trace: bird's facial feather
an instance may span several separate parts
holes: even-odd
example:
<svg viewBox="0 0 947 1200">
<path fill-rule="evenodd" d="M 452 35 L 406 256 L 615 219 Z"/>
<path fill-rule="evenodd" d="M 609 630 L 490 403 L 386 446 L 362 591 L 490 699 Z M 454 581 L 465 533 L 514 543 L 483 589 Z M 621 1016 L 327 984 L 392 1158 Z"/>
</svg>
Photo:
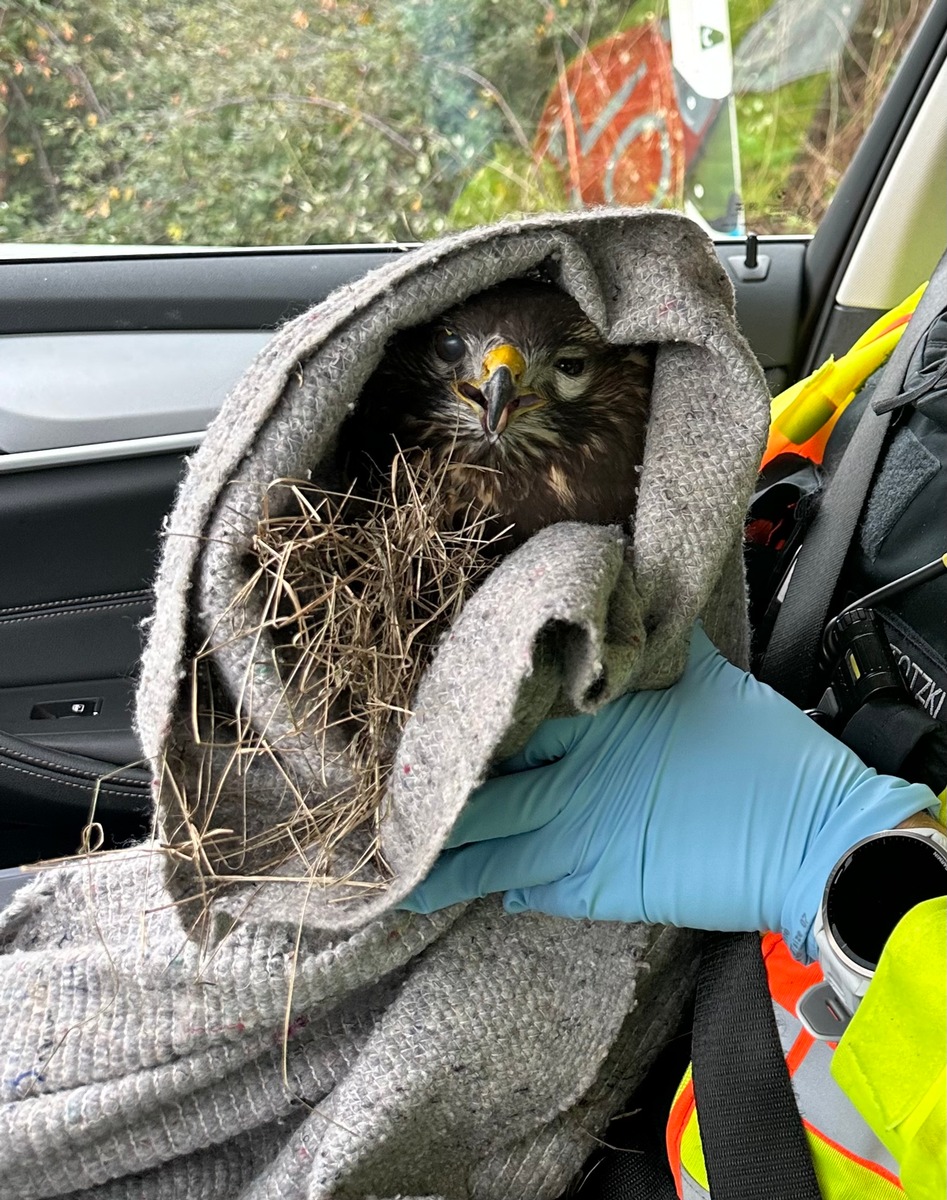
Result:
<svg viewBox="0 0 947 1200">
<path fill-rule="evenodd" d="M 573 299 L 551 285 L 513 280 L 467 300 L 430 325 L 405 330 L 390 341 L 383 362 L 364 390 L 362 404 L 350 423 L 348 447 L 383 470 L 392 455 L 393 437 L 402 448 L 433 452 L 436 461 L 449 463 L 459 509 L 472 501 L 515 525 L 520 538 L 555 520 L 622 521 L 633 511 L 649 404 L 653 364 L 650 352 L 607 344 Z M 492 428 L 486 412 L 493 398 Z"/>
<path fill-rule="evenodd" d="M 427 399 L 426 421 L 442 427 L 451 426 L 455 440 L 482 449 L 487 459 L 499 462 L 531 444 L 546 448 L 560 430 L 567 408 L 589 396 L 600 394 L 605 383 L 613 383 L 617 372 L 628 385 L 643 384 L 649 372 L 645 356 L 608 345 L 572 298 L 555 288 L 527 281 L 515 281 L 478 295 L 446 314 L 440 322 L 426 330 L 415 350 L 423 362 L 424 375 L 432 383 Z M 496 368 L 513 355 L 517 396 L 499 432 L 487 428 L 482 386 Z"/>
</svg>

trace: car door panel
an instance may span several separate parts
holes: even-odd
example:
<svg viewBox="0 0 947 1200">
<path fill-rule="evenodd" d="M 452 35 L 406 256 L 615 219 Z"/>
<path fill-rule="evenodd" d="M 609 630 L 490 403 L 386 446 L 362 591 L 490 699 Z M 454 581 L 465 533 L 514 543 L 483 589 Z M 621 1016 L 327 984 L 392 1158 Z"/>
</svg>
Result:
<svg viewBox="0 0 947 1200">
<path fill-rule="evenodd" d="M 252 250 L 128 250 L 111 252 L 103 247 L 97 255 L 45 254 L 36 261 L 6 261 L 0 269 L 0 333 L 169 329 L 271 329 L 322 299 L 338 287 L 406 250 L 402 245 L 366 247 L 322 247 L 315 250 L 258 251 Z"/>
<path fill-rule="evenodd" d="M 260 330 L 76 332 L 0 337 L 0 376 L 4 381 L 0 412 L 0 449 L 11 454 L 193 432 L 204 429 L 239 376 L 271 334 Z"/>
<path fill-rule="evenodd" d="M 179 479 L 183 461 L 180 454 L 156 455 L 105 462 L 90 462 L 52 469 L 20 472 L 2 470 L 8 461 L 0 455 L 0 562 L 16 565 L 0 572 L 0 612 L 118 594 L 146 592 L 151 584 L 160 527 Z"/>
<path fill-rule="evenodd" d="M 92 810 L 103 825 L 107 842 L 141 832 L 148 806 L 148 770 L 115 773 L 118 767 L 140 760 L 131 711 L 145 618 L 151 610 L 151 587 L 162 521 L 172 502 L 183 465 L 181 454 L 156 455 L 28 471 L 0 471 L 0 561 L 16 566 L 0 572 L 0 827 L 0 866 L 13 865 L 41 845 L 45 854 L 74 851 L 82 827 Z M 47 842 L 43 829 L 56 835 Z"/>
<path fill-rule="evenodd" d="M 759 238 L 757 248 L 757 266 L 747 267 L 747 244 L 741 240 L 718 246 L 718 253 L 734 284 L 738 322 L 766 373 L 772 392 L 778 392 L 788 381 L 797 351 L 797 341 L 804 300 L 805 257 L 809 239 L 777 238 Z"/>
<path fill-rule="evenodd" d="M 135 676 L 140 650 L 136 625 L 129 619 L 129 645 L 128 668 L 125 673 L 82 678 L 66 683 L 46 683 L 35 681 L 23 687 L 3 687 L 0 691 L 0 729 L 12 737 L 67 754 L 74 754 L 114 765 L 128 765 L 140 761 L 140 750 L 131 727 Z M 147 613 L 151 604 L 142 604 L 142 612 Z M 110 664 L 103 662 L 99 669 L 105 671 Z"/>
<path fill-rule="evenodd" d="M 112 846 L 143 837 L 150 827 L 150 771 L 136 766 L 120 769 L 87 757 L 50 749 L 0 731 L 0 870 L 41 859 L 72 854 L 81 846 L 84 827 L 92 820 L 98 824 L 90 839 L 91 846 Z"/>
<path fill-rule="evenodd" d="M 27 687 L 31 684 L 70 683 L 104 677 L 133 677 L 140 651 L 139 628 L 151 607 L 149 592 L 144 590 L 135 592 L 113 592 L 43 605 L 36 605 L 0 611 L 0 698 L 5 687 Z"/>
</svg>

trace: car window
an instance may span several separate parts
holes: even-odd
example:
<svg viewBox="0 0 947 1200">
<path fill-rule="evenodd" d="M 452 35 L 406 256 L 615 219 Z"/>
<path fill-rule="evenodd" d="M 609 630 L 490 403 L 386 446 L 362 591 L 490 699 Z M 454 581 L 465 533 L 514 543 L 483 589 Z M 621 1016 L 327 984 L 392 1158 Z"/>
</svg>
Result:
<svg viewBox="0 0 947 1200">
<path fill-rule="evenodd" d="M 672 0 L 668 3 L 582 0 L 204 0 L 23 0 L 0 8 L 0 237 L 7 242 L 211 245 L 319 244 L 412 241 L 512 214 L 621 203 L 685 209 L 719 234 L 813 232 L 927 5 L 919 0 Z"/>
</svg>

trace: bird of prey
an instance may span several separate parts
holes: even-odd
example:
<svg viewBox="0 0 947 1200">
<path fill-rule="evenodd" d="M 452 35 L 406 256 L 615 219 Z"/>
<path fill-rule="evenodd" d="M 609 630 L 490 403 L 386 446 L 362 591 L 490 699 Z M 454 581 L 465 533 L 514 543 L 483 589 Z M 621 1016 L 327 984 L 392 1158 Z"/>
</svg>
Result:
<svg viewBox="0 0 947 1200">
<path fill-rule="evenodd" d="M 522 279 L 507 282 L 473 296 L 430 324 L 398 333 L 389 344 L 382 363 L 366 385 L 356 411 L 342 434 L 342 454 L 350 465 L 366 459 L 382 470 L 392 460 L 396 442 L 406 451 L 415 448 L 430 452 L 437 462 L 450 461 L 449 476 L 459 509 L 473 503 L 496 517 L 517 544 L 544 526 L 566 519 L 597 523 L 628 523 L 635 507 L 653 369 L 651 348 L 608 345 L 574 299 L 551 284 Z"/>
</svg>

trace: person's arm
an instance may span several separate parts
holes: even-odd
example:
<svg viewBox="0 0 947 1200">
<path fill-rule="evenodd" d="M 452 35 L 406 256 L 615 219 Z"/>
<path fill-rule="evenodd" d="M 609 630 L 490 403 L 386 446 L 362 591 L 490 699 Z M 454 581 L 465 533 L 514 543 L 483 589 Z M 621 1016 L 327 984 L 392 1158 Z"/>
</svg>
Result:
<svg viewBox="0 0 947 1200">
<path fill-rule="evenodd" d="M 812 926 L 829 872 L 842 853 L 862 837 L 897 824 L 936 802 L 928 788 L 877 774 L 783 697 L 724 660 L 698 625 L 683 678 L 667 690 L 626 695 L 597 714 L 546 722 L 523 751 L 475 794 L 456 823 L 448 849 L 403 906 L 426 912 L 491 892 L 503 892 L 507 911 L 530 909 L 567 917 L 664 923 L 716 930 L 779 930 L 797 958 L 816 958 Z"/>
</svg>

